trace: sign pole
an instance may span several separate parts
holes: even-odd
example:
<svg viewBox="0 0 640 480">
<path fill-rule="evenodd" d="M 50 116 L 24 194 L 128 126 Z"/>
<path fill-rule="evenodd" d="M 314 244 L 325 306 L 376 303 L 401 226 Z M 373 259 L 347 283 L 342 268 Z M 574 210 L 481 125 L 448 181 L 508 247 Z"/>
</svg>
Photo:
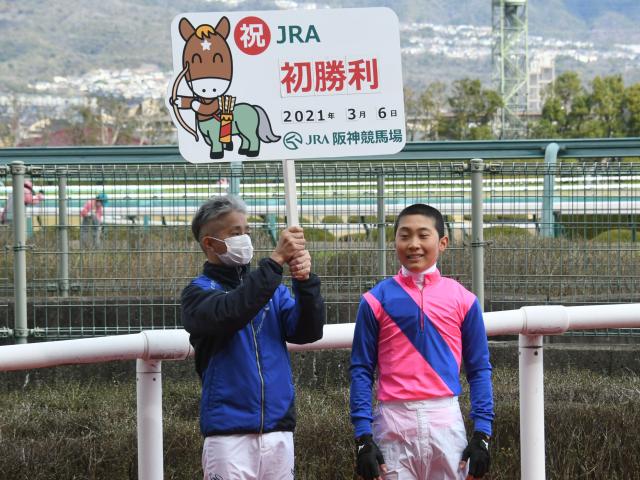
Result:
<svg viewBox="0 0 640 480">
<path fill-rule="evenodd" d="M 295 163 L 293 159 L 284 159 L 282 162 L 284 183 L 285 203 L 285 209 L 288 226 L 299 226 L 296 184 Z"/>
</svg>

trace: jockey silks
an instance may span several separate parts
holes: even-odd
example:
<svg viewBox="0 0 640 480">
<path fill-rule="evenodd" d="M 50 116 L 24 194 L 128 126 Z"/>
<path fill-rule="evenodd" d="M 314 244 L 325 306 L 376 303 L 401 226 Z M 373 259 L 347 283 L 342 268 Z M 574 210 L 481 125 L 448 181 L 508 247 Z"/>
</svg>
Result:
<svg viewBox="0 0 640 480">
<path fill-rule="evenodd" d="M 459 376 L 463 361 L 471 392 L 471 417 L 475 423 L 475 429 L 490 435 L 494 413 L 491 382 L 491 369 L 482 312 L 477 298 L 456 281 L 442 276 L 437 269 L 424 275 L 424 285 L 421 291 L 410 277 L 400 274 L 382 281 L 364 295 L 359 307 L 351 359 L 351 411 L 356 437 L 371 432 L 372 412 L 371 395 L 374 375 L 377 371 L 377 399 L 383 402 L 402 402 L 459 396 L 462 391 Z"/>
</svg>

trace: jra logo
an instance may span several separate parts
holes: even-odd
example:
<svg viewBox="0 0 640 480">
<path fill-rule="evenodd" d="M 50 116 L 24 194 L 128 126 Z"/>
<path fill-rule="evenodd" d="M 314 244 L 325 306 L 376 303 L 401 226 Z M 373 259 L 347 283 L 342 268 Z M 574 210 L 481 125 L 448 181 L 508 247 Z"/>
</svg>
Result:
<svg viewBox="0 0 640 480">
<path fill-rule="evenodd" d="M 296 25 L 282 25 L 278 26 L 280 37 L 277 41 L 278 44 L 287 43 L 307 43 L 314 41 L 320 44 L 320 38 L 314 25 L 310 25 L 306 30 L 306 32 L 303 37 L 303 27 Z"/>
</svg>

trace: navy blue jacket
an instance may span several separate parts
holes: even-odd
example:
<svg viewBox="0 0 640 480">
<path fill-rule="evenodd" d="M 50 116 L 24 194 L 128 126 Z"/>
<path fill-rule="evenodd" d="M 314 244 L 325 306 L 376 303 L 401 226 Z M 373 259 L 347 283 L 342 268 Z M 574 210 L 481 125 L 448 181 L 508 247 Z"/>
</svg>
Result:
<svg viewBox="0 0 640 480">
<path fill-rule="evenodd" d="M 193 280 L 183 291 L 181 300 L 183 325 L 195 350 L 196 369 L 202 380 L 202 394 L 200 406 L 200 425 L 203 436 L 243 433 L 265 433 L 275 431 L 293 431 L 295 427 L 294 391 L 289 356 L 285 342 L 301 344 L 313 342 L 321 338 L 325 319 L 324 301 L 320 294 L 320 279 L 312 273 L 308 280 L 300 282 L 293 280 L 294 300 L 286 286 L 282 285 L 282 266 L 268 258 L 261 260 L 258 267 L 251 272 L 247 267 L 229 267 L 205 263 L 203 274 Z"/>
</svg>

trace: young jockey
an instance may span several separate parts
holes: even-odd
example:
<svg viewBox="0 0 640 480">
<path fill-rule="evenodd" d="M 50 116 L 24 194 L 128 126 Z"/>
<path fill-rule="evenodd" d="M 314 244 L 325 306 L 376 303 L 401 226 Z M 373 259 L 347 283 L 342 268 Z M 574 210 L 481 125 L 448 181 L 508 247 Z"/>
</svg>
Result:
<svg viewBox="0 0 640 480">
<path fill-rule="evenodd" d="M 284 230 L 270 256 L 259 261 L 256 269 L 248 270 L 253 254 L 245 203 L 231 195 L 208 200 L 199 209 L 192 221 L 192 230 L 207 258 L 202 274 L 193 280 L 182 292 L 182 321 L 195 351 L 196 369 L 202 380 L 202 394 L 200 408 L 200 427 L 205 438 L 202 459 L 205 480 L 220 479 L 255 480 L 294 480 L 294 455 L 293 432 L 295 425 L 294 391 L 286 342 L 308 343 L 321 339 L 325 317 L 324 302 L 320 294 L 320 280 L 311 270 L 311 257 L 306 249 L 302 227 L 291 227 Z M 285 262 L 290 266 L 295 299 L 281 282 Z"/>
<path fill-rule="evenodd" d="M 476 297 L 456 281 L 441 276 L 436 266 L 439 255 L 444 252 L 448 244 L 442 215 L 436 208 L 416 203 L 404 209 L 397 217 L 394 228 L 396 253 L 402 267 L 397 275 L 382 281 L 364 295 L 358 311 L 351 358 L 351 418 L 355 429 L 358 475 L 366 480 L 379 479 L 392 480 L 448 480 L 483 477 L 488 470 L 490 461 L 488 445 L 494 416 L 488 344 L 480 305 Z M 461 390 L 459 375 L 463 361 L 471 395 L 471 417 L 474 422 L 474 433 L 468 445 L 458 400 Z M 374 374 L 377 370 L 378 407 L 374 417 L 371 402 Z"/>
</svg>

